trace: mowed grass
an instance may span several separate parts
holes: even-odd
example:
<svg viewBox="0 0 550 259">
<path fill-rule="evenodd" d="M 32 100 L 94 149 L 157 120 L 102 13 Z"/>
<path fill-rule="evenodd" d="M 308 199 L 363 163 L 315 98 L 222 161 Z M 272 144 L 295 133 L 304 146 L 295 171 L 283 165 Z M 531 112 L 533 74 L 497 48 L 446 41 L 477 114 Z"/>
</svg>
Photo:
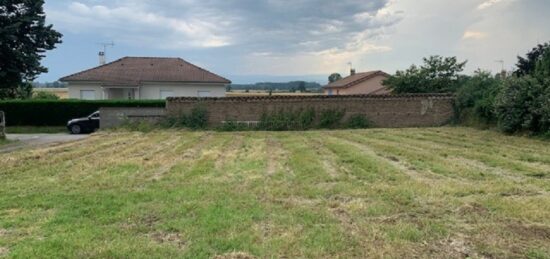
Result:
<svg viewBox="0 0 550 259">
<path fill-rule="evenodd" d="M 182 257 L 187 258 L 282 258 L 364 258 L 368 257 L 483 258 L 549 258 L 550 251 L 550 142 L 464 128 L 432 128 L 428 129 L 386 129 L 296 132 L 241 132 L 233 133 L 160 131 L 148 133 L 98 133 L 83 141 L 0 155 L 0 256 L 21 258 L 38 257 L 65 258 L 69 257 L 146 258 Z"/>
</svg>

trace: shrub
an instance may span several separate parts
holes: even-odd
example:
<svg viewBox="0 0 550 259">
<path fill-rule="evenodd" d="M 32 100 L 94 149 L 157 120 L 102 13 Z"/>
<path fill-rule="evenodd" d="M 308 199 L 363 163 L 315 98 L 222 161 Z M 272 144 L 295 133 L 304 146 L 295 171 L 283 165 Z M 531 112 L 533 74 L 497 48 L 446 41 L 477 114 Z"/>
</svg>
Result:
<svg viewBox="0 0 550 259">
<path fill-rule="evenodd" d="M 277 111 L 269 112 L 264 112 L 261 117 L 258 129 L 263 130 L 272 130 L 276 131 L 291 130 L 304 130 L 312 128 L 314 124 L 315 120 L 315 111 L 312 107 L 307 109 L 291 110 L 286 110 L 282 109 Z"/>
<path fill-rule="evenodd" d="M 165 101 L 153 100 L 105 100 L 97 101 L 75 100 L 9 100 L 7 101 L 0 101 L 0 110 L 5 111 L 7 126 L 65 126 L 68 120 L 79 117 L 84 117 L 96 111 L 101 107 L 165 107 Z"/>
<path fill-rule="evenodd" d="M 478 70 L 473 77 L 469 78 L 461 88 L 457 92 L 456 97 L 455 108 L 458 120 L 463 123 L 477 125 L 482 124 L 487 125 L 496 124 L 495 103 L 495 98 L 500 89 L 501 80 L 495 78 L 488 72 Z"/>
<path fill-rule="evenodd" d="M 319 127 L 322 128 L 332 129 L 338 127 L 345 114 L 345 110 L 338 110 L 329 109 L 325 110 L 322 110 L 320 114 Z"/>
<path fill-rule="evenodd" d="M 549 130 L 550 120 L 548 113 L 550 104 L 550 91 L 548 82 L 544 83 L 536 79 L 529 76 L 519 78 L 513 77 L 508 79 L 503 83 L 503 87 L 496 99 L 495 104 L 499 127 L 504 131 L 510 133 L 521 131 L 529 131 L 535 133 L 543 133 Z"/>
<path fill-rule="evenodd" d="M 203 129 L 207 127 L 208 123 L 208 114 L 206 108 L 205 108 L 201 106 L 197 106 L 192 109 L 190 114 L 188 115 L 186 119 L 185 126 L 192 129 Z"/>
<path fill-rule="evenodd" d="M 58 100 L 60 99 L 59 96 L 55 95 L 54 93 L 42 91 L 38 91 L 33 93 L 32 99 L 45 100 Z"/>
<path fill-rule="evenodd" d="M 370 127 L 370 123 L 365 114 L 354 114 L 347 119 L 346 126 L 347 128 L 356 129 L 366 128 Z"/>
<path fill-rule="evenodd" d="M 142 132 L 146 133 L 154 131 L 158 126 L 157 124 L 149 121 L 138 120 L 140 121 L 129 121 L 125 122 L 119 127 L 118 128 L 131 131 L 135 131 Z"/>
<path fill-rule="evenodd" d="M 243 123 L 240 123 L 236 121 L 232 120 L 227 120 L 222 126 L 218 128 L 218 130 L 223 131 L 241 131 L 250 130 L 249 126 Z"/>
<path fill-rule="evenodd" d="M 164 121 L 160 123 L 161 126 L 166 127 L 186 128 L 195 129 L 205 129 L 208 125 L 208 115 L 207 110 L 203 107 L 199 105 L 193 108 L 189 114 L 182 114 L 178 116 L 173 116 L 167 117 Z"/>
</svg>

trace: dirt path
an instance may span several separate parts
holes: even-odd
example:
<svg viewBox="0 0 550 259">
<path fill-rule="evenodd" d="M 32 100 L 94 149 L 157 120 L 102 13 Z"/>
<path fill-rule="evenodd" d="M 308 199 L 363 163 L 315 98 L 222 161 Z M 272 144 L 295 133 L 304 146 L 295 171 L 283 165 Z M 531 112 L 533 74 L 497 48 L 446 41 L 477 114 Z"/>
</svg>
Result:
<svg viewBox="0 0 550 259">
<path fill-rule="evenodd" d="M 48 146 L 63 143 L 75 141 L 84 139 L 90 136 L 88 135 L 81 135 L 59 134 L 7 134 L 7 139 L 15 142 L 0 147 L 0 153 L 12 152 L 23 148 L 30 147 Z"/>
</svg>

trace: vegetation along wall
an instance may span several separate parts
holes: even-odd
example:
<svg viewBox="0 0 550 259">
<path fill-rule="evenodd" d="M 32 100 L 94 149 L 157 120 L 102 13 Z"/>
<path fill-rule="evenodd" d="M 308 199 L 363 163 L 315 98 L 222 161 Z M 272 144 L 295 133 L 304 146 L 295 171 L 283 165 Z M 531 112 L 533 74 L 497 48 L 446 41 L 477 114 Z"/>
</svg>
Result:
<svg viewBox="0 0 550 259">
<path fill-rule="evenodd" d="M 224 121 L 247 122 L 259 122 L 263 114 L 273 112 L 306 109 L 313 109 L 318 113 L 329 110 L 344 111 L 344 120 L 349 117 L 358 114 L 366 115 L 373 127 L 420 127 L 439 126 L 447 123 L 455 116 L 453 107 L 454 97 L 448 94 L 407 94 L 405 95 L 382 95 L 376 96 L 370 95 L 332 96 L 272 96 L 250 97 L 205 98 L 183 97 L 172 97 L 167 99 L 166 108 L 168 116 L 177 116 L 190 113 L 196 107 L 202 107 L 207 111 L 208 124 L 212 126 L 220 126 Z"/>
</svg>

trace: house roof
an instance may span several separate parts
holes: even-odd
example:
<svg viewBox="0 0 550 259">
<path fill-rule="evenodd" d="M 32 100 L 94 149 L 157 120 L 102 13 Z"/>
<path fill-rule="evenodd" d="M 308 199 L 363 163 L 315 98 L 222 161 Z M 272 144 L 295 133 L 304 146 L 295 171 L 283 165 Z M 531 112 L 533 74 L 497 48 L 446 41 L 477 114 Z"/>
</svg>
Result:
<svg viewBox="0 0 550 259">
<path fill-rule="evenodd" d="M 388 74 L 382 71 L 378 70 L 377 71 L 373 71 L 358 73 L 349 76 L 324 86 L 324 88 L 346 88 L 352 86 L 370 79 L 380 75 L 385 76 L 389 76 Z"/>
<path fill-rule="evenodd" d="M 125 57 L 115 61 L 61 78 L 60 81 L 98 81 L 105 85 L 138 85 L 142 82 L 177 82 L 200 83 L 217 83 L 228 84 L 232 82 L 227 79 L 192 64 L 180 58 L 139 57 Z"/>
</svg>

